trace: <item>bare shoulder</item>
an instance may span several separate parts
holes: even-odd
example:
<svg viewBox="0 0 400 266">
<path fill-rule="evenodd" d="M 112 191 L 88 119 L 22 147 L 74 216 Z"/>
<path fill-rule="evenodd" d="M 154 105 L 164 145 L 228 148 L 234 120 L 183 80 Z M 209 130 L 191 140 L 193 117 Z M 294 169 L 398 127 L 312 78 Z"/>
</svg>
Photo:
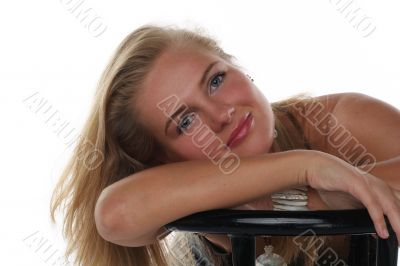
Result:
<svg viewBox="0 0 400 266">
<path fill-rule="evenodd" d="M 320 96 L 301 102 L 295 104 L 293 113 L 298 120 L 304 132 L 305 137 L 309 140 L 312 149 L 323 151 L 343 159 L 355 165 L 360 163 L 359 158 L 367 158 L 369 154 L 373 154 L 374 159 L 380 161 L 397 156 L 400 152 L 400 143 L 397 141 L 400 137 L 400 111 L 396 108 L 385 102 L 365 94 L 359 93 L 339 93 Z"/>
<path fill-rule="evenodd" d="M 302 128 L 306 139 L 307 139 L 314 150 L 318 150 L 330 153 L 329 146 L 326 138 L 326 134 L 331 129 L 332 125 L 330 121 L 333 111 L 339 102 L 350 95 L 352 93 L 336 93 L 334 94 L 328 94 L 315 97 L 302 101 L 296 102 L 293 106 L 292 113 Z"/>
</svg>

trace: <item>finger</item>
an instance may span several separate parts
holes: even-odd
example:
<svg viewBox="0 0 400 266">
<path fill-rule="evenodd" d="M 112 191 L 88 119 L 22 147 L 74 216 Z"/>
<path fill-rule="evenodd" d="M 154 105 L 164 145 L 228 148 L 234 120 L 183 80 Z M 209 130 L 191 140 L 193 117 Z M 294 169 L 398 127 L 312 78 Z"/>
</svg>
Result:
<svg viewBox="0 0 400 266">
<path fill-rule="evenodd" d="M 384 191 L 385 192 L 380 194 L 385 196 L 378 197 L 381 201 L 384 210 L 384 214 L 386 215 L 393 230 L 396 235 L 399 244 L 400 230 L 400 202 L 397 197 L 396 192 L 395 194 L 396 191 L 386 184 L 387 183 L 382 182 L 382 191 Z M 377 188 L 381 187 L 378 184 Z"/>
<path fill-rule="evenodd" d="M 389 235 L 386 223 L 384 218 L 384 214 L 380 206 L 381 205 L 374 204 L 374 203 L 366 206 L 372 220 L 374 224 L 375 229 L 380 238 L 386 239 L 390 236 Z"/>
<path fill-rule="evenodd" d="M 393 195 L 392 200 L 391 200 L 386 204 L 383 206 L 388 206 L 385 210 L 386 215 L 388 218 L 391 226 L 396 235 L 398 242 L 399 246 L 400 244 L 399 242 L 400 238 L 400 206 L 399 206 L 397 201 Z"/>
<path fill-rule="evenodd" d="M 354 186 L 354 191 L 349 192 L 361 201 L 366 208 L 374 224 L 375 229 L 377 233 L 380 237 L 384 239 L 388 238 L 388 232 L 386 224 L 384 219 L 384 215 L 382 206 L 372 197 L 372 193 L 364 182 L 358 182 L 361 183 L 357 186 Z"/>
</svg>

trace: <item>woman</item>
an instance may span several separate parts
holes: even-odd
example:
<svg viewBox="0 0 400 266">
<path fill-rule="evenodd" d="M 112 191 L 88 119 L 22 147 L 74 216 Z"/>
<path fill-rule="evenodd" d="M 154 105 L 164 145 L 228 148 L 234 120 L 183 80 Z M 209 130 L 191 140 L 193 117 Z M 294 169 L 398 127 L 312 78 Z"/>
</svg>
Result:
<svg viewBox="0 0 400 266">
<path fill-rule="evenodd" d="M 295 97 L 286 101 L 270 104 L 252 81 L 234 61 L 234 57 L 224 52 L 213 39 L 202 34 L 177 28 L 146 25 L 132 32 L 120 45 L 101 78 L 90 114 L 74 153 L 53 194 L 51 212 L 53 222 L 56 210 L 62 206 L 65 211 L 64 233 L 68 241 L 67 256 L 76 251 L 76 265 L 166 265 L 170 256 L 163 243 L 166 232 L 164 225 L 177 219 L 197 212 L 221 208 L 272 209 L 279 201 L 272 202 L 270 196 L 294 187 L 307 188 L 307 209 L 352 208 L 363 205 L 369 212 L 380 237 L 387 238 L 387 233 L 383 215 L 387 215 L 398 237 L 400 236 L 399 179 L 395 174 L 400 168 L 400 156 L 400 112 L 387 104 L 365 95 L 350 93 L 328 95 L 315 98 Z M 292 241 L 285 238 L 277 238 L 286 261 L 294 260 L 300 253 L 296 247 L 284 246 Z M 198 240 L 211 242 L 229 252 L 227 238 L 215 235 L 203 235 Z M 350 144 L 340 145 L 339 140 L 350 133 Z M 359 146 L 364 148 L 365 152 L 354 159 Z M 348 147 L 355 140 L 361 145 Z"/>
</svg>

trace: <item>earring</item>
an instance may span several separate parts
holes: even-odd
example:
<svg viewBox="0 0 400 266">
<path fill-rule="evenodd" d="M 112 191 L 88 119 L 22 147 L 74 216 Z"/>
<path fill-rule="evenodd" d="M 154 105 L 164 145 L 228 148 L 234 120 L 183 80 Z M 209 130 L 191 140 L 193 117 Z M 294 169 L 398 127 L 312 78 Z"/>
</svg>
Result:
<svg viewBox="0 0 400 266">
<path fill-rule="evenodd" d="M 273 138 L 277 138 L 278 136 L 278 132 L 275 128 L 273 134 Z"/>
<path fill-rule="evenodd" d="M 253 77 L 252 79 L 250 75 L 246 74 L 247 77 L 253 82 L 254 82 L 254 80 Z"/>
</svg>

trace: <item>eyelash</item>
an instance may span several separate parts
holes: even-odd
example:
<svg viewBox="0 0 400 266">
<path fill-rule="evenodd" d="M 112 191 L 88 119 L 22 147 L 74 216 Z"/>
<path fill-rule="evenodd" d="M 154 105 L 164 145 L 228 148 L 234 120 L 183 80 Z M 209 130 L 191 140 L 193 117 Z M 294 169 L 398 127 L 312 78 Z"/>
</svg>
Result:
<svg viewBox="0 0 400 266">
<path fill-rule="evenodd" d="M 182 122 L 183 121 L 188 117 L 192 118 L 191 123 L 194 119 L 194 111 L 193 113 L 190 109 L 189 112 L 183 115 L 183 116 L 179 121 L 178 125 L 176 128 L 178 135 L 181 135 L 183 131 L 181 126 Z M 222 77 L 219 84 L 218 83 L 218 88 L 223 83 L 226 73 L 223 71 L 216 73 L 210 80 L 208 88 L 209 87 L 210 87 L 213 81 L 216 80 L 217 77 Z M 208 90 L 209 95 L 210 94 L 210 90 Z"/>
<path fill-rule="evenodd" d="M 210 87 L 213 81 L 218 77 L 222 77 L 222 80 L 219 82 L 221 82 L 218 86 L 218 88 L 221 84 L 222 83 L 223 83 L 226 73 L 223 71 L 216 73 L 211 79 L 211 81 L 209 85 L 209 87 Z"/>
</svg>

